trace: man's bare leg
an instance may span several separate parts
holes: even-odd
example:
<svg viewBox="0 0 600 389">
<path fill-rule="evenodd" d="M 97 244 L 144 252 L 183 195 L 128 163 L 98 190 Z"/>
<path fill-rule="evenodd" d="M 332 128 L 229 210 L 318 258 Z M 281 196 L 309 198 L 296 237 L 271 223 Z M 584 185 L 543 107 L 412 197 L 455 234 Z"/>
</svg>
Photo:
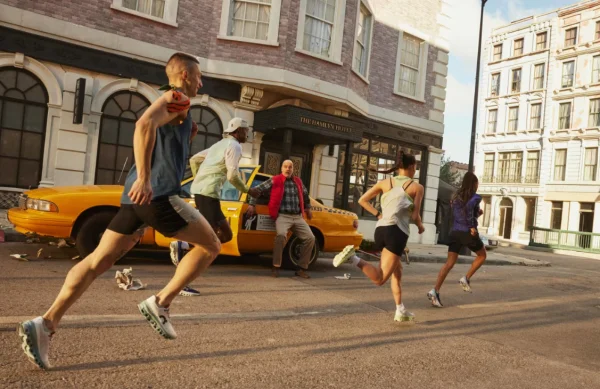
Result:
<svg viewBox="0 0 600 389">
<path fill-rule="evenodd" d="M 165 288 L 156 294 L 157 302 L 159 305 L 164 307 L 168 306 L 181 290 L 209 267 L 221 250 L 221 244 L 216 234 L 204 217 L 200 218 L 188 224 L 188 226 L 178 233 L 175 238 L 179 240 L 188 242 L 194 246 L 183 258 L 177 267 L 175 274 Z"/>
<path fill-rule="evenodd" d="M 98 246 L 94 251 L 70 270 L 58 295 L 51 307 L 43 316 L 46 325 L 49 330 L 55 331 L 61 319 L 66 312 L 81 296 L 85 292 L 95 279 L 112 267 L 114 263 L 132 249 L 143 235 L 142 229 L 133 235 L 123 235 L 110 230 L 106 230 L 102 237 Z"/>
</svg>

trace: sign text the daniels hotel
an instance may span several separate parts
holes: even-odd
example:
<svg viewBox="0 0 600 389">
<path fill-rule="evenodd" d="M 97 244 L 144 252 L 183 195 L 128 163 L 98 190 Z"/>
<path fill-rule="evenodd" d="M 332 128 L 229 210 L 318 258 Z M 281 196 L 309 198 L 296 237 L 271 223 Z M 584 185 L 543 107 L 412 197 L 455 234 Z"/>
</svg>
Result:
<svg viewBox="0 0 600 389">
<path fill-rule="evenodd" d="M 308 118 L 304 117 L 300 117 L 300 121 L 301 123 L 313 126 L 345 133 L 351 133 L 353 128 L 333 123 Z"/>
</svg>

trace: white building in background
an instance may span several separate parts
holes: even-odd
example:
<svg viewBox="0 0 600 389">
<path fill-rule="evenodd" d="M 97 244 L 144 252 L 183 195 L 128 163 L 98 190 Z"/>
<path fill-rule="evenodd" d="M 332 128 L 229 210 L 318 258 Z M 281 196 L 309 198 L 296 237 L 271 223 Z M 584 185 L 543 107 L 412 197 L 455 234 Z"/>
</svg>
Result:
<svg viewBox="0 0 600 389">
<path fill-rule="evenodd" d="M 480 220 L 480 227 L 485 233 L 514 241 L 529 242 L 530 226 L 575 231 L 600 232 L 600 183 L 598 175 L 598 151 L 600 135 L 600 0 L 582 2 L 542 15 L 525 18 L 494 30 L 485 45 L 484 68 L 480 92 L 478 131 L 476 154 L 476 170 L 481 182 L 479 192 L 484 198 L 484 214 Z"/>
</svg>

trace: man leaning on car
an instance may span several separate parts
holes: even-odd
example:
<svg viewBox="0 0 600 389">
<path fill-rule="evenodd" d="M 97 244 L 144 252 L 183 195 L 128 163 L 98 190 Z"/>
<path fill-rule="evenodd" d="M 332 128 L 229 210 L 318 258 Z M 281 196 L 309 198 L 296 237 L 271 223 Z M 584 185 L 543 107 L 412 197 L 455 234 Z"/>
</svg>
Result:
<svg viewBox="0 0 600 389">
<path fill-rule="evenodd" d="M 302 242 L 299 263 L 300 267 L 295 274 L 303 278 L 311 278 L 306 272 L 315 242 L 315 237 L 303 217 L 305 213 L 308 220 L 312 219 L 308 192 L 301 179 L 293 174 L 294 170 L 292 161 L 287 160 L 282 163 L 280 175 L 275 176 L 254 188 L 260 192 L 259 197 L 269 196 L 269 214 L 275 220 L 276 228 L 276 235 L 273 252 L 273 261 L 272 276 L 277 278 L 282 262 L 282 256 L 287 237 L 287 233 L 291 230 Z M 251 217 L 256 214 L 255 208 L 256 198 L 252 197 L 249 201 L 250 205 L 246 214 Z"/>
</svg>

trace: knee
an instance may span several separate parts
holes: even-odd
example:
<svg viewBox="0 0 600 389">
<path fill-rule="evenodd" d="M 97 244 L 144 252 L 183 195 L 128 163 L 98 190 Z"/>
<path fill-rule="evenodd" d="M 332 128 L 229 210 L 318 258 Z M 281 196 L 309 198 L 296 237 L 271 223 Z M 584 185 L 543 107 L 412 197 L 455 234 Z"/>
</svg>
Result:
<svg viewBox="0 0 600 389">
<path fill-rule="evenodd" d="M 305 240 L 306 243 L 312 245 L 314 244 L 316 240 L 314 235 L 310 235 L 312 236 L 307 237 Z"/>
<path fill-rule="evenodd" d="M 118 258 L 114 256 L 106 255 L 101 255 L 93 251 L 86 259 L 88 263 L 89 269 L 94 275 L 95 278 L 103 274 L 111 268 Z"/>
<path fill-rule="evenodd" d="M 384 280 L 381 278 L 375 281 L 374 282 L 376 286 L 383 286 L 385 284 L 385 280 Z"/>
<path fill-rule="evenodd" d="M 288 236 L 284 235 L 277 234 L 275 238 L 275 242 L 278 243 L 282 243 L 282 244 L 286 242 L 287 237 Z"/>
<path fill-rule="evenodd" d="M 212 244 L 205 248 L 213 260 L 218 256 L 220 252 L 222 247 L 222 242 L 217 239 L 215 239 Z"/>
</svg>

